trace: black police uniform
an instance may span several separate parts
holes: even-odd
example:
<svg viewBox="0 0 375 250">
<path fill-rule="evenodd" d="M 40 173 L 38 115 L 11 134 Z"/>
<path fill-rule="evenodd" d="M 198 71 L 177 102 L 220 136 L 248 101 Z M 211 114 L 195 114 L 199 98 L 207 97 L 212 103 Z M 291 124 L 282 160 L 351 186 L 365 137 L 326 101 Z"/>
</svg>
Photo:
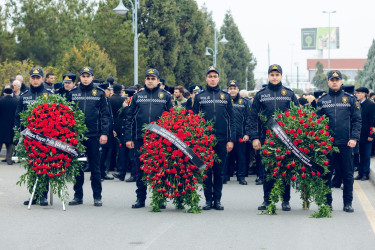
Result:
<svg viewBox="0 0 375 250">
<path fill-rule="evenodd" d="M 282 82 L 275 85 L 269 82 L 268 85 L 257 92 L 254 98 L 253 103 L 250 114 L 250 140 L 259 139 L 262 145 L 266 137 L 266 129 L 264 125 L 258 118 L 259 113 L 265 116 L 269 117 L 273 116 L 276 110 L 278 109 L 283 112 L 290 108 L 290 102 L 294 102 L 295 105 L 298 106 L 298 102 L 294 92 L 290 89 L 282 85 Z M 269 205 L 269 196 L 274 184 L 273 180 L 267 182 L 266 173 L 263 176 L 264 203 Z M 283 202 L 289 202 L 290 198 L 290 185 L 286 185 L 283 197 Z M 262 167 L 264 171 L 264 166 L 262 163 Z"/>
<path fill-rule="evenodd" d="M 233 118 L 233 114 L 231 96 L 226 92 L 222 91 L 218 85 L 214 87 L 207 86 L 206 90 L 203 90 L 195 95 L 193 108 L 193 112 L 197 115 L 200 111 L 204 113 L 204 117 L 206 120 L 210 120 L 214 122 L 213 132 L 218 142 L 214 148 L 214 150 L 220 160 L 220 162 L 215 161 L 212 168 L 208 169 L 206 173 L 207 177 L 204 181 L 204 193 L 206 201 L 206 205 L 213 202 L 216 204 L 220 204 L 221 197 L 222 195 L 223 179 L 227 157 L 227 153 L 226 146 L 227 142 L 234 142 L 234 137 L 235 127 Z"/>
<path fill-rule="evenodd" d="M 316 106 L 322 108 L 316 113 L 319 115 L 326 115 L 329 119 L 329 128 L 333 131 L 334 141 L 334 145 L 338 147 L 340 151 L 339 153 L 334 153 L 329 157 L 330 163 L 330 171 L 324 178 L 328 180 L 327 185 L 331 187 L 332 170 L 334 169 L 340 173 L 342 177 L 344 185 L 343 194 L 344 205 L 351 205 L 353 197 L 353 149 L 348 146 L 347 145 L 350 139 L 354 139 L 358 142 L 360 138 L 361 124 L 361 119 L 360 104 L 358 103 L 353 95 L 346 93 L 341 89 L 336 92 L 330 89 L 328 93 L 320 97 Z M 327 200 L 328 204 L 332 204 L 332 197 L 331 193 L 327 195 Z"/>
<path fill-rule="evenodd" d="M 94 200 L 101 200 L 102 187 L 101 182 L 101 176 L 99 164 L 99 156 L 100 158 L 99 149 L 100 146 L 99 141 L 100 135 L 109 135 L 110 131 L 110 115 L 104 91 L 101 88 L 95 87 L 93 83 L 88 84 L 90 85 L 85 85 L 81 84 L 70 90 L 67 96 L 67 100 L 75 102 L 85 115 L 85 123 L 88 129 L 85 135 L 89 139 L 83 142 L 83 143 L 86 148 L 86 153 L 91 172 L 91 188 L 92 186 Z M 84 173 L 81 169 L 76 179 L 76 183 L 74 186 L 74 192 L 75 190 L 74 198 L 82 202 L 83 195 Z"/>
<path fill-rule="evenodd" d="M 125 142 L 132 141 L 134 142 L 135 153 L 137 165 L 136 172 L 136 183 L 137 187 L 136 192 L 137 198 L 137 202 L 143 206 L 146 198 L 147 191 L 147 187 L 142 180 L 143 172 L 140 168 L 142 164 L 139 159 L 140 155 L 138 151 L 143 144 L 142 128 L 144 124 L 148 124 L 158 119 L 164 111 L 168 111 L 172 108 L 171 95 L 166 91 L 160 88 L 160 84 L 152 90 L 145 86 L 143 90 L 135 94 L 132 99 L 125 121 L 124 136 Z M 156 72 L 158 73 L 154 68 L 151 72 Z M 133 206 L 134 208 L 138 208 L 138 206 Z M 150 70 L 145 73 L 147 75 Z"/>
<path fill-rule="evenodd" d="M 36 98 L 42 95 L 48 95 L 53 93 L 49 90 L 45 89 L 43 83 L 40 86 L 36 87 L 30 85 L 29 89 L 25 90 L 20 96 L 18 103 L 18 104 L 15 115 L 15 125 L 21 132 L 24 128 L 25 129 L 20 123 L 20 118 L 19 114 L 23 111 L 28 109 L 28 104 L 30 104 L 36 101 Z M 48 181 L 45 187 L 46 191 L 43 192 L 43 196 L 40 198 L 44 198 L 47 199 L 48 192 L 49 188 L 49 186 Z M 38 198 L 34 197 L 34 201 Z M 27 205 L 26 202 L 23 204 Z M 31 194 L 31 190 L 29 190 L 30 192 Z"/>
<path fill-rule="evenodd" d="M 240 184 L 247 184 L 244 179 L 245 179 L 247 169 L 246 160 L 246 146 L 245 142 L 240 142 L 239 139 L 242 139 L 244 135 L 249 135 L 250 131 L 249 122 L 250 124 L 250 106 L 247 100 L 241 98 L 238 93 L 237 96 L 232 100 L 233 110 L 233 118 L 235 126 L 234 137 L 234 146 L 233 150 L 229 153 L 228 162 L 228 171 L 225 171 L 224 180 L 224 184 L 226 179 L 229 180 L 229 177 L 233 176 L 234 170 L 237 169 L 237 180 L 241 182 Z"/>
<path fill-rule="evenodd" d="M 116 163 L 116 150 L 115 139 L 113 134 L 114 126 L 114 121 L 111 104 L 110 105 L 109 98 L 106 97 L 106 100 L 109 112 L 109 132 L 107 140 L 107 143 L 100 146 L 101 150 L 100 157 L 100 164 L 101 176 L 102 180 L 106 179 L 107 180 L 111 180 L 114 178 L 107 175 L 107 170 L 111 170 L 115 167 Z M 102 89 L 103 91 L 109 87 L 109 83 L 105 84 L 101 84 L 97 87 Z M 109 166 L 106 166 L 107 160 L 108 156 L 109 158 Z"/>
</svg>

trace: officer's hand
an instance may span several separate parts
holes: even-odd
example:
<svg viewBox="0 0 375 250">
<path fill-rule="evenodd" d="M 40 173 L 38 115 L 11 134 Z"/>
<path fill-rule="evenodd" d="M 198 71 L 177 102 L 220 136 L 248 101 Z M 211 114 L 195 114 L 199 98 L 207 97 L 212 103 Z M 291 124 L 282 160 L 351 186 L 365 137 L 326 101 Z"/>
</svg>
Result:
<svg viewBox="0 0 375 250">
<path fill-rule="evenodd" d="M 254 139 L 252 143 L 253 145 L 254 150 L 260 150 L 261 148 L 261 144 L 259 139 Z"/>
<path fill-rule="evenodd" d="M 348 146 L 352 148 L 354 148 L 356 145 L 357 141 L 353 139 L 349 140 L 349 141 L 347 145 Z"/>
<path fill-rule="evenodd" d="M 233 142 L 227 142 L 226 148 L 228 153 L 231 152 L 234 146 Z"/>
<path fill-rule="evenodd" d="M 245 142 L 249 141 L 249 136 L 248 135 L 244 135 L 243 140 Z"/>
<path fill-rule="evenodd" d="M 101 135 L 100 138 L 100 144 L 102 144 L 102 145 L 107 143 L 108 139 L 107 135 Z"/>
<path fill-rule="evenodd" d="M 126 143 L 126 147 L 130 149 L 134 148 L 134 142 L 132 141 L 127 141 Z"/>
<path fill-rule="evenodd" d="M 372 137 L 368 137 L 368 141 L 373 141 L 373 138 Z"/>
<path fill-rule="evenodd" d="M 117 133 L 113 130 L 113 133 L 114 137 L 117 137 Z"/>
</svg>

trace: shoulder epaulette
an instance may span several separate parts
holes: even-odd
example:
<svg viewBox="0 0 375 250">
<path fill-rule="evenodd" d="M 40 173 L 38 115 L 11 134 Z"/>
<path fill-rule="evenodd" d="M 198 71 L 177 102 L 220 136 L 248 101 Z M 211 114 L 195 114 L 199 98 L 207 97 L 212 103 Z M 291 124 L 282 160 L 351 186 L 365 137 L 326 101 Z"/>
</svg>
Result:
<svg viewBox="0 0 375 250">
<path fill-rule="evenodd" d="M 28 92 L 29 90 L 28 89 L 26 90 L 19 95 L 22 96 Z"/>
<path fill-rule="evenodd" d="M 69 90 L 69 92 L 73 90 L 77 89 L 77 86 L 74 86 L 73 88 Z"/>
</svg>

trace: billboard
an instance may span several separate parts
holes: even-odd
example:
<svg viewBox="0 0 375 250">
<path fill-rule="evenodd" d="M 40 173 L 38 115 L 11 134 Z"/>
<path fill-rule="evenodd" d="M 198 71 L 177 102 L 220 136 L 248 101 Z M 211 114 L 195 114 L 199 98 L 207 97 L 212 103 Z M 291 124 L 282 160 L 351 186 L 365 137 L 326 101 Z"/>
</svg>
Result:
<svg viewBox="0 0 375 250">
<path fill-rule="evenodd" d="M 319 50 L 328 49 L 329 44 L 330 45 L 330 49 L 339 49 L 339 28 L 337 27 L 330 27 L 332 28 L 324 27 L 321 27 L 317 28 L 305 28 L 301 29 L 301 46 L 302 50 Z"/>
</svg>

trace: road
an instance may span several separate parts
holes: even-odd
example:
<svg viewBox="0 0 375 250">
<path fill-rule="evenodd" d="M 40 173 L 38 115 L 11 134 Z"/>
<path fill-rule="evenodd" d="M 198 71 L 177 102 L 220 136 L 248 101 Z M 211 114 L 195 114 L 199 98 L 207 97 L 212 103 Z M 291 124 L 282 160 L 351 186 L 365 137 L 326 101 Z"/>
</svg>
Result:
<svg viewBox="0 0 375 250">
<path fill-rule="evenodd" d="M 211 210 L 196 214 L 189 214 L 173 208 L 172 204 L 168 203 L 167 209 L 160 213 L 150 213 L 150 199 L 146 199 L 146 208 L 132 209 L 131 205 L 135 200 L 135 183 L 127 183 L 116 180 L 103 182 L 103 207 L 94 207 L 88 173 L 85 173 L 84 204 L 76 207 L 67 206 L 67 211 L 62 211 L 62 204 L 55 195 L 53 206 L 43 207 L 35 204 L 30 211 L 21 203 L 30 197 L 24 185 L 20 187 L 15 184 L 24 170 L 17 164 L 10 166 L 0 163 L 0 249 L 199 249 L 372 249 L 375 245 L 375 186 L 369 181 L 355 182 L 355 190 L 353 205 L 355 212 L 351 214 L 342 211 L 342 189 L 333 189 L 333 210 L 332 218 L 317 219 L 307 218 L 318 208 L 313 204 L 308 211 L 303 210 L 299 198 L 299 194 L 292 191 L 291 212 L 282 212 L 280 203 L 278 215 L 259 215 L 257 209 L 262 200 L 262 187 L 254 185 L 255 176 L 246 178 L 250 185 L 242 186 L 233 180 L 224 185 L 222 203 L 225 207 L 224 211 Z M 69 185 L 69 194 L 73 196 L 72 185 Z"/>
</svg>

